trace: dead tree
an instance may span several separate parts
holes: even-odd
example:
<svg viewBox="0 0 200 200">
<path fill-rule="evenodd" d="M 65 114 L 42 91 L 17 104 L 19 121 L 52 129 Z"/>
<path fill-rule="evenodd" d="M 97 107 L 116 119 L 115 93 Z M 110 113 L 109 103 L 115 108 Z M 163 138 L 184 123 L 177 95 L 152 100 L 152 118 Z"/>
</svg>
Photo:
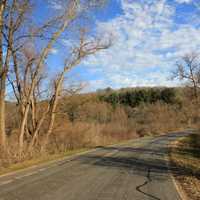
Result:
<svg viewBox="0 0 200 200">
<path fill-rule="evenodd" d="M 180 61 L 176 63 L 176 69 L 173 73 L 173 78 L 177 78 L 180 80 L 186 81 L 190 88 L 191 87 L 193 92 L 193 96 L 197 99 L 199 95 L 198 96 L 200 85 L 200 65 L 199 54 L 195 53 L 190 53 L 192 54 L 188 54 L 182 57 Z"/>
</svg>

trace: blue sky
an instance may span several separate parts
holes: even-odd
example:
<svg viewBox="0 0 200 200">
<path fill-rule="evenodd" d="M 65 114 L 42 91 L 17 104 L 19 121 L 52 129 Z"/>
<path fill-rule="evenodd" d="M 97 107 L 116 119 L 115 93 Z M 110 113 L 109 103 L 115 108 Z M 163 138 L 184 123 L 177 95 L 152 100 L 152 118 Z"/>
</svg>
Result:
<svg viewBox="0 0 200 200">
<path fill-rule="evenodd" d="M 78 66 L 72 70 L 68 76 L 72 79 L 76 79 L 87 83 L 86 91 L 100 88 L 110 87 L 114 88 L 144 86 L 171 86 L 178 85 L 178 82 L 169 80 L 170 73 L 174 70 L 175 62 L 182 56 L 191 52 L 200 50 L 200 8 L 198 5 L 198 0 L 110 0 L 104 9 L 97 11 L 93 16 L 95 22 L 93 27 L 98 34 L 112 35 L 113 39 L 113 43 L 112 47 L 86 59 Z M 62 48 L 55 46 L 48 61 L 50 65 L 54 66 L 54 70 L 58 67 L 62 59 Z M 59 9 L 59 5 L 54 5 L 55 8 Z M 64 43 L 70 42 L 64 39 Z"/>
</svg>

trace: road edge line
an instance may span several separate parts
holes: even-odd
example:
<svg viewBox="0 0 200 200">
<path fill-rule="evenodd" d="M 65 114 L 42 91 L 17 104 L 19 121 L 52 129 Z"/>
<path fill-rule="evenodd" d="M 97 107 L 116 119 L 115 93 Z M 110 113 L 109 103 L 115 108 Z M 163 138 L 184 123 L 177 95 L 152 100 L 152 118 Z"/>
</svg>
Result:
<svg viewBox="0 0 200 200">
<path fill-rule="evenodd" d="M 170 168 L 171 164 L 169 163 L 171 163 L 170 159 L 171 161 L 170 156 L 170 152 L 168 152 L 168 155 L 166 155 L 169 174 L 170 174 L 170 177 L 177 191 L 177 192 L 182 200 L 189 200 L 189 199 L 186 193 L 180 184 L 176 179 L 173 174 L 172 170 Z M 166 146 L 170 147 L 168 148 L 171 149 L 170 145 L 171 143 Z"/>
<path fill-rule="evenodd" d="M 185 192 L 180 184 L 176 179 L 170 171 L 170 176 L 174 185 L 176 189 L 179 194 L 180 198 L 183 200 L 189 200 L 188 196 L 186 194 L 186 192 Z"/>
</svg>

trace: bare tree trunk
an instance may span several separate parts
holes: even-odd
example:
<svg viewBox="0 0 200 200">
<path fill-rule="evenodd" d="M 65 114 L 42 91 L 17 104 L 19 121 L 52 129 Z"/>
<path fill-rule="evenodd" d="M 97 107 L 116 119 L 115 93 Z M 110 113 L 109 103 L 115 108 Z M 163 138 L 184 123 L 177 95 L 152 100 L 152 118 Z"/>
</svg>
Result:
<svg viewBox="0 0 200 200">
<path fill-rule="evenodd" d="M 0 4 L 0 144 L 5 150 L 6 144 L 6 139 L 5 122 L 5 96 L 6 88 L 5 84 L 6 80 L 6 76 L 3 65 L 3 30 L 3 25 L 4 21 L 3 20 L 3 16 L 5 8 L 6 1 L 2 1 Z"/>
<path fill-rule="evenodd" d="M 58 99 L 61 92 L 62 85 L 64 80 L 64 76 L 67 69 L 66 67 L 62 73 L 61 73 L 59 78 L 58 79 L 55 83 L 55 92 L 52 99 L 52 103 L 51 107 L 52 105 L 50 112 L 51 112 L 50 115 L 50 120 L 47 133 L 42 147 L 42 151 L 45 151 L 46 147 L 47 143 L 48 145 L 49 138 L 52 133 L 54 124 L 55 123 L 56 111 L 57 106 L 58 102 Z"/>
<path fill-rule="evenodd" d="M 33 133 L 33 137 L 29 145 L 28 151 L 30 152 L 32 149 L 38 137 L 38 134 L 41 127 L 48 113 L 49 113 L 50 106 L 49 104 L 46 110 L 43 114 L 39 121 L 38 120 L 37 126 L 36 126 L 34 131 Z"/>
<path fill-rule="evenodd" d="M 36 101 L 35 97 L 33 97 L 31 103 L 31 113 L 32 111 L 31 115 L 32 119 L 31 117 L 32 123 L 32 127 L 34 131 L 36 128 L 37 121 L 36 120 Z"/>
<path fill-rule="evenodd" d="M 192 61 L 189 66 L 190 73 L 191 79 L 193 86 L 193 94 L 196 100 L 198 98 L 198 94 L 196 81 L 194 75 L 194 73 L 192 67 Z"/>
<path fill-rule="evenodd" d="M 0 142 L 1 146 L 5 149 L 6 145 L 6 138 L 5 123 L 5 79 L 6 79 L 4 74 L 2 77 L 1 75 L 0 86 Z"/>
<path fill-rule="evenodd" d="M 28 103 L 25 108 L 24 114 L 23 117 L 21 124 L 20 130 L 19 143 L 19 152 L 21 156 L 23 151 L 24 145 L 24 135 L 27 122 L 29 110 L 30 108 L 30 104 Z"/>
</svg>

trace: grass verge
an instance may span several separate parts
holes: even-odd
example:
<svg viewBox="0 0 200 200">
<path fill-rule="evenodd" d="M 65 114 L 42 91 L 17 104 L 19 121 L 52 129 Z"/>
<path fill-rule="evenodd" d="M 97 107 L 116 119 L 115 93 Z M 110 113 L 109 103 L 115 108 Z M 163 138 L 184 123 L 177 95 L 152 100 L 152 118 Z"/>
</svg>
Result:
<svg viewBox="0 0 200 200">
<path fill-rule="evenodd" d="M 188 136 L 183 138 L 182 139 L 171 144 L 171 153 L 170 155 L 172 166 L 176 167 L 174 174 L 176 180 L 185 192 L 188 198 L 188 199 L 195 200 L 199 200 L 200 198 L 200 134 L 192 134 Z"/>
<path fill-rule="evenodd" d="M 12 172 L 18 171 L 31 167 L 38 165 L 47 163 L 53 161 L 51 162 L 56 161 L 60 159 L 62 159 L 68 156 L 70 156 L 81 153 L 85 152 L 91 149 L 88 148 L 82 148 L 84 149 L 69 150 L 58 154 L 54 154 L 50 155 L 49 154 L 40 156 L 40 157 L 29 160 L 26 160 L 26 161 L 14 164 L 11 165 L 5 168 L 0 168 L 0 176 L 5 174 L 5 175 Z"/>
</svg>

